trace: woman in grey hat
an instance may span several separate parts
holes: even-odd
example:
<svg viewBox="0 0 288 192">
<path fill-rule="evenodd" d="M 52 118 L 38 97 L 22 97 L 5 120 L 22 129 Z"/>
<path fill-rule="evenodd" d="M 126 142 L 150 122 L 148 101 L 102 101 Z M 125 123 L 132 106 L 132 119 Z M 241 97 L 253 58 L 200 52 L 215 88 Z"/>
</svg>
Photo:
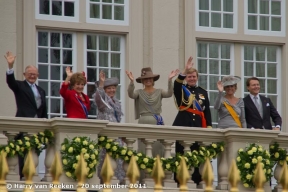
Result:
<svg viewBox="0 0 288 192">
<path fill-rule="evenodd" d="M 99 76 L 99 81 L 95 82 L 96 90 L 96 91 L 93 96 L 95 104 L 97 105 L 98 112 L 97 117 L 97 119 L 102 120 L 107 120 L 111 122 L 121 123 L 121 118 L 123 114 L 121 109 L 121 105 L 119 101 L 115 96 L 119 82 L 118 78 L 105 78 L 105 73 L 101 70 Z M 119 179 L 120 183 L 120 184 L 124 184 L 125 178 L 125 172 L 123 168 L 123 160 L 119 158 L 119 159 L 116 160 L 117 166 L 115 173 L 115 176 Z M 101 149 L 99 156 L 98 175 L 100 179 L 101 177 L 101 169 L 103 165 L 106 153 L 106 149 Z M 118 142 L 121 147 L 125 145 L 121 138 L 115 140 L 115 142 Z"/>
<path fill-rule="evenodd" d="M 227 76 L 222 79 L 222 81 L 217 81 L 217 85 L 219 92 L 214 105 L 214 109 L 218 110 L 219 121 L 218 122 L 218 128 L 245 128 L 247 127 L 246 123 L 244 107 L 244 102 L 242 98 L 238 98 L 234 96 L 235 93 L 237 89 L 237 84 L 241 79 L 240 77 L 236 76 Z M 224 96 L 223 94 L 223 89 L 225 92 Z"/>
</svg>

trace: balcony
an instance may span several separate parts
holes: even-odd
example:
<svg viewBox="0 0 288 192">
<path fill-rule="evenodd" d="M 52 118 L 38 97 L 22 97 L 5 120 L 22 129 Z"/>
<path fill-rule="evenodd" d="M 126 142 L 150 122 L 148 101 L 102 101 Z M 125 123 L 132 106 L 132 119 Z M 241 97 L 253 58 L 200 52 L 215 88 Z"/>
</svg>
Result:
<svg viewBox="0 0 288 192">
<path fill-rule="evenodd" d="M 288 150 L 288 133 L 284 133 L 279 131 L 274 131 L 255 129 L 241 129 L 237 128 L 221 129 L 209 129 L 185 127 L 151 125 L 124 123 L 111 123 L 107 121 L 84 119 L 55 118 L 51 119 L 21 118 L 11 117 L 0 117 L 0 128 L 3 134 L 0 138 L 1 145 L 7 145 L 7 142 L 13 141 L 15 136 L 20 132 L 24 132 L 29 136 L 48 130 L 54 132 L 54 145 L 48 145 L 47 149 L 41 153 L 39 157 L 33 150 L 32 153 L 34 165 L 36 172 L 33 178 L 33 183 L 42 186 L 51 184 L 52 178 L 50 171 L 55 154 L 60 152 L 65 138 L 87 137 L 98 142 L 98 136 L 105 136 L 111 139 L 123 138 L 127 146 L 127 150 L 142 152 L 148 157 L 153 157 L 153 153 L 162 154 L 162 157 L 167 158 L 175 156 L 175 140 L 179 141 L 184 146 L 184 153 L 190 152 L 190 147 L 194 142 L 198 142 L 203 147 L 209 146 L 213 143 L 224 142 L 225 144 L 224 151 L 217 156 L 217 160 L 212 160 L 212 166 L 214 175 L 213 184 L 214 191 L 229 191 L 230 187 L 228 180 L 228 173 L 232 160 L 236 160 L 239 153 L 239 149 L 244 149 L 249 144 L 255 143 L 265 149 L 269 151 L 270 146 L 277 142 L 283 150 Z M 9 167 L 9 171 L 6 177 L 6 183 L 13 187 L 8 191 L 22 191 L 21 184 L 25 184 L 25 179 L 21 181 L 18 171 L 18 156 L 7 157 L 7 162 Z M 138 185 L 143 187 L 137 191 L 153 191 L 155 186 L 155 182 L 147 170 L 141 170 Z M 165 176 L 163 180 L 163 191 L 180 191 L 174 180 L 172 171 L 164 170 Z M 100 180 L 97 175 L 97 170 L 91 179 L 86 180 L 87 189 L 94 191 L 101 190 L 95 186 L 100 186 Z M 76 190 L 77 182 L 67 176 L 64 170 L 59 180 L 61 184 L 69 186 L 71 190 Z M 197 186 L 191 179 L 187 184 L 189 191 L 205 191 L 206 186 L 204 181 Z M 270 182 L 266 182 L 264 186 L 265 192 L 281 191 L 281 184 L 276 182 L 274 187 L 272 180 L 272 189 L 270 186 Z M 279 180 L 282 167 L 279 162 L 275 162 L 276 169 L 273 173 L 275 177 Z M 252 188 L 245 188 L 241 181 L 238 186 L 241 192 L 256 191 Z M 119 181 L 113 176 L 110 184 L 119 185 Z M 46 167 L 43 175 L 39 170 L 39 166 Z M 35 191 L 47 191 L 51 189 L 46 189 L 35 189 Z M 113 189 L 113 191 L 129 191 L 125 189 Z M 128 163 L 124 163 L 124 168 L 126 172 Z M 200 164 L 200 171 L 203 171 L 203 164 Z M 111 159 L 111 165 L 115 164 L 115 160 Z M 193 171 L 193 166 L 189 170 L 191 175 Z M 126 177 L 126 184 L 130 182 Z M 112 166 L 114 170 L 116 166 Z"/>
</svg>

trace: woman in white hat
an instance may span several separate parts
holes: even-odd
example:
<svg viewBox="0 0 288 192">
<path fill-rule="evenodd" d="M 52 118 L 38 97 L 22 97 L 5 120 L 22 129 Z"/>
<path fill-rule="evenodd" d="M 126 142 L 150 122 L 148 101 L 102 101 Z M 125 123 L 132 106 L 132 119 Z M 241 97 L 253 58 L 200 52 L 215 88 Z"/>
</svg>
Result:
<svg viewBox="0 0 288 192">
<path fill-rule="evenodd" d="M 98 80 L 95 84 L 96 88 L 96 91 L 93 96 L 95 104 L 96 104 L 98 112 L 97 117 L 97 119 L 102 120 L 107 120 L 111 122 L 121 123 L 120 122 L 123 114 L 121 109 L 121 105 L 119 101 L 115 96 L 119 82 L 118 78 L 113 77 L 111 78 L 105 78 L 105 73 L 101 70 L 99 76 L 99 82 Z M 120 182 L 120 184 L 124 184 L 125 178 L 125 172 L 123 166 L 123 160 L 119 158 L 119 159 L 116 160 L 117 166 L 115 173 L 115 175 Z M 98 177 L 101 178 L 101 169 L 103 165 L 106 153 L 106 149 L 101 149 L 100 153 L 99 154 Z M 114 140 L 119 143 L 119 146 L 124 146 L 125 144 L 120 137 L 119 139 Z"/>
<path fill-rule="evenodd" d="M 222 81 L 217 81 L 217 85 L 219 92 L 214 105 L 214 109 L 218 110 L 219 121 L 218 122 L 218 128 L 245 128 L 247 127 L 246 123 L 244 107 L 244 102 L 242 98 L 238 98 L 234 96 L 235 93 L 237 89 L 237 84 L 241 79 L 240 77 L 236 76 L 227 76 L 222 79 Z M 225 92 L 225 94 L 223 94 L 223 89 Z"/>
</svg>

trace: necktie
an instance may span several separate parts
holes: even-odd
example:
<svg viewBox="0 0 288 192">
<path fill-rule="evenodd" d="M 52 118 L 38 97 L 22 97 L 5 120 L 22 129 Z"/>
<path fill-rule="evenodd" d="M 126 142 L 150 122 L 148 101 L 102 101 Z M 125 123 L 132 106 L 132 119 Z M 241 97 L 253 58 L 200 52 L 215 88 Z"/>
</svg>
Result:
<svg viewBox="0 0 288 192">
<path fill-rule="evenodd" d="M 260 106 L 258 102 L 258 97 L 254 96 L 254 103 L 261 117 Z"/>
<path fill-rule="evenodd" d="M 38 97 L 38 92 L 36 87 L 35 84 L 32 84 L 31 87 L 35 97 Z"/>
</svg>

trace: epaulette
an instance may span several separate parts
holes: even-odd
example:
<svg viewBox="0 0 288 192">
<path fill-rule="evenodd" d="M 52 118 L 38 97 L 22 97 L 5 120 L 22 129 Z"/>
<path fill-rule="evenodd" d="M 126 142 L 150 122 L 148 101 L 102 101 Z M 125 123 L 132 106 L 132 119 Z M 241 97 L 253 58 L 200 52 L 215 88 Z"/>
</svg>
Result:
<svg viewBox="0 0 288 192">
<path fill-rule="evenodd" d="M 179 83 L 183 83 L 184 80 L 179 80 L 181 79 L 177 78 L 174 80 Z"/>
<path fill-rule="evenodd" d="M 207 92 L 207 90 L 199 86 L 198 87 L 200 88 Z"/>
</svg>

